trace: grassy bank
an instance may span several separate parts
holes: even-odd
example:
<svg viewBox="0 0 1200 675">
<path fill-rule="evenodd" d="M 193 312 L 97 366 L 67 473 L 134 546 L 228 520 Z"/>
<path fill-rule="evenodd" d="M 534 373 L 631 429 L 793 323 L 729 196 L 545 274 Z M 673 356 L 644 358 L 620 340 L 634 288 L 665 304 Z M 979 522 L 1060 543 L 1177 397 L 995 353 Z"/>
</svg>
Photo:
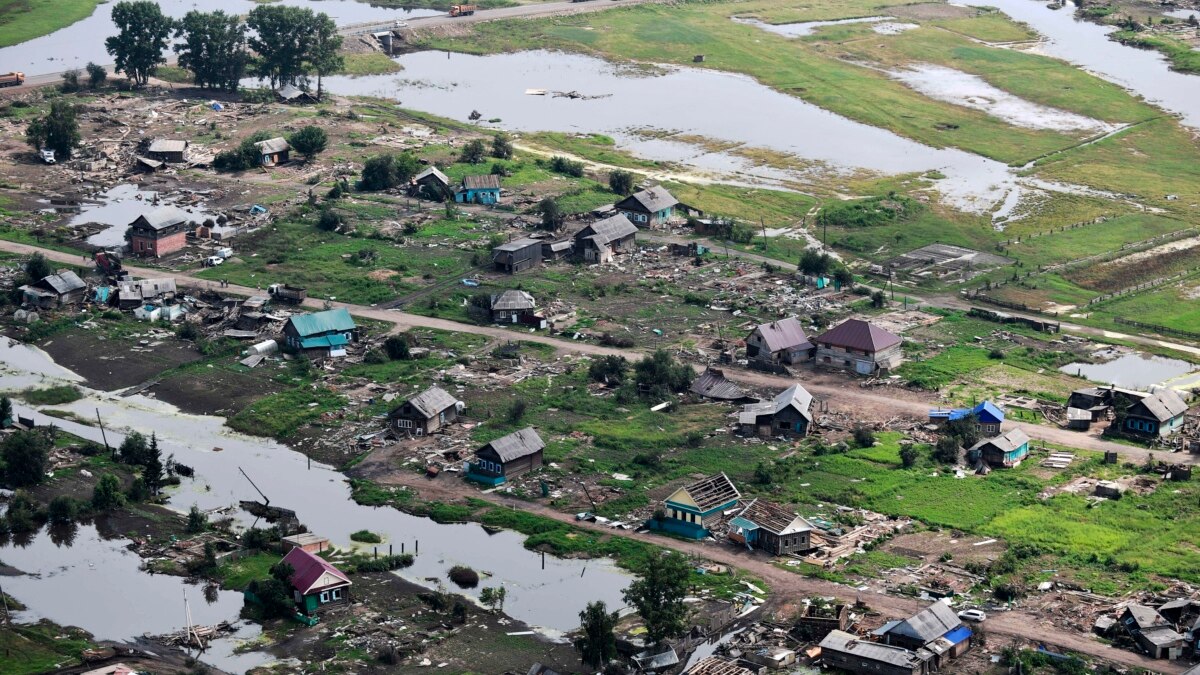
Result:
<svg viewBox="0 0 1200 675">
<path fill-rule="evenodd" d="M 12 46 L 53 32 L 90 16 L 98 4 L 99 0 L 0 0 L 0 47 Z"/>
<path fill-rule="evenodd" d="M 63 668 L 81 664 L 81 651 L 94 647 L 89 634 L 77 628 L 67 628 L 45 621 L 32 624 L 8 624 L 0 627 L 0 652 L 6 656 L 0 659 L 0 675 L 31 675 L 35 673 L 56 672 Z"/>
</svg>

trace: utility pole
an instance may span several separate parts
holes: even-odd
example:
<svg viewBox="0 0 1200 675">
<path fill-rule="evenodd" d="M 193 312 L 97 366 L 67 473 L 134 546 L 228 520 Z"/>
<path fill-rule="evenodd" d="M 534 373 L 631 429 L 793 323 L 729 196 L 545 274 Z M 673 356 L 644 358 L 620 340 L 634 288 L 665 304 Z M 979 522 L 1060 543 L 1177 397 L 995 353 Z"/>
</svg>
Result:
<svg viewBox="0 0 1200 675">
<path fill-rule="evenodd" d="M 95 410 L 106 452 L 110 452 L 111 458 L 115 459 L 115 454 L 107 442 L 106 435 L 98 407 Z"/>
</svg>

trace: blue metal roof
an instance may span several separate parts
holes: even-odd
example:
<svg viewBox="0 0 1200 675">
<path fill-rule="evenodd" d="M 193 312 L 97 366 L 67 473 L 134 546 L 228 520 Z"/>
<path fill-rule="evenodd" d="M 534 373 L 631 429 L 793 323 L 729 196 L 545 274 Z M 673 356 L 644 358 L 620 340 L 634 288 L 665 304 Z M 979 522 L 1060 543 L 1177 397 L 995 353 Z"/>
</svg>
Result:
<svg viewBox="0 0 1200 675">
<path fill-rule="evenodd" d="M 305 349 L 322 348 L 326 347 L 331 348 L 345 346 L 349 341 L 343 334 L 334 334 L 332 335 L 302 338 L 300 341 L 301 347 Z"/>
<path fill-rule="evenodd" d="M 753 522 L 739 516 L 731 519 L 730 524 L 748 531 L 758 529 L 759 526 Z"/>
<path fill-rule="evenodd" d="M 987 423 L 1002 423 L 1005 418 L 1004 412 L 990 401 L 982 401 L 970 411 L 982 422 Z"/>
<path fill-rule="evenodd" d="M 353 331 L 357 326 L 345 308 L 339 308 L 320 312 L 299 315 L 291 317 L 290 322 L 300 337 L 319 335 L 324 333 Z"/>
<path fill-rule="evenodd" d="M 970 627 L 966 625 L 961 625 L 942 636 L 952 644 L 956 645 L 970 638 L 972 634 Z"/>
</svg>

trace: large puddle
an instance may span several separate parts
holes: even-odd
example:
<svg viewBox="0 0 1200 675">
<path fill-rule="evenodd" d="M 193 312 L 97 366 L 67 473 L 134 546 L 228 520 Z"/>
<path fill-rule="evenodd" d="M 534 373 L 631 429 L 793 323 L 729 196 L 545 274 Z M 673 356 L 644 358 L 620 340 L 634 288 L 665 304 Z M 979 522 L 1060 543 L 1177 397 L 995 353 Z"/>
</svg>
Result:
<svg viewBox="0 0 1200 675">
<path fill-rule="evenodd" d="M 89 61 L 104 64 L 112 63 L 112 57 L 105 51 L 104 40 L 116 32 L 111 20 L 111 12 L 115 2 L 110 1 L 99 4 L 91 16 L 48 35 L 0 50 L 0 64 L 5 72 L 16 70 L 31 75 L 59 72 L 74 68 L 83 68 Z M 393 7 L 382 7 L 355 0 L 271 0 L 272 4 L 303 7 L 328 14 L 340 26 L 375 21 L 385 21 L 443 14 L 439 11 L 419 9 L 409 10 Z M 156 0 L 164 13 L 178 19 L 191 10 L 212 11 L 220 9 L 232 14 L 245 15 L 260 3 L 249 0 Z"/>
<path fill-rule="evenodd" d="M 484 585 L 506 587 L 505 613 L 551 635 L 578 627 L 578 614 L 590 601 L 603 600 L 613 609 L 625 606 L 620 593 L 632 579 L 610 560 L 567 560 L 546 556 L 543 570 L 541 556 L 524 548 L 524 536 L 506 531 L 490 534 L 477 524 L 443 525 L 388 508 L 362 507 L 351 500 L 349 488 L 342 474 L 280 444 L 231 432 L 218 417 L 187 415 L 164 403 L 139 396 L 125 398 L 86 390 L 86 398 L 66 406 L 55 406 L 94 419 L 97 409 L 104 418 L 110 444 L 119 444 L 123 437 L 113 429 L 156 433 L 163 452 L 196 469 L 196 478 L 171 491 L 168 505 L 183 512 L 194 504 L 206 510 L 261 498 L 239 471 L 243 468 L 275 505 L 292 508 L 311 531 L 330 538 L 336 546 L 350 547 L 349 533 L 364 528 L 381 534 L 395 552 L 420 550 L 414 565 L 400 572 L 405 579 L 432 588 L 440 581 L 455 591 L 476 597 Z M 48 383 L 62 372 L 43 351 L 0 338 L 0 389 L 22 388 L 39 379 Z M 35 611 L 44 613 L 79 599 L 53 583 L 35 585 L 20 598 Z M 458 564 L 470 565 L 484 576 L 479 589 L 460 591 L 446 580 L 449 568 Z M 139 592 L 173 605 L 178 592 L 163 593 L 159 576 L 132 575 L 125 581 Z M 34 413 L 39 424 L 55 424 L 66 431 L 100 443 L 99 429 Z M 9 558 L 8 549 L 0 549 L 0 559 L 21 566 Z M 136 637 L 137 633 L 122 630 L 114 639 Z M 233 609 L 218 618 L 235 619 L 237 610 Z M 26 407 L 15 406 L 23 416 L 31 413 Z M 107 548 L 120 548 L 121 543 L 111 542 Z"/>
<path fill-rule="evenodd" d="M 125 233 L 129 225 L 140 216 L 164 205 L 176 203 L 171 198 L 167 198 L 155 191 L 142 190 L 131 184 L 122 184 L 97 194 L 81 204 L 80 213 L 71 218 L 67 225 L 74 227 L 91 224 L 105 225 L 104 229 L 88 237 L 86 243 L 102 247 L 119 247 L 125 244 Z M 180 206 L 198 223 L 212 216 L 202 206 Z"/>
<path fill-rule="evenodd" d="M 869 16 L 834 20 L 801 22 L 782 24 L 771 24 L 755 19 L 736 17 L 732 18 L 736 22 L 754 26 L 785 37 L 800 37 L 812 35 L 816 29 L 827 26 L 862 23 L 875 23 L 889 20 L 893 17 L 883 16 Z"/>
<path fill-rule="evenodd" d="M 1068 374 L 1080 376 L 1092 381 L 1133 389 L 1146 389 L 1153 385 L 1162 384 L 1177 386 L 1173 381 L 1194 371 L 1196 366 L 1186 361 L 1157 356 L 1149 356 L 1135 353 L 1122 355 L 1114 359 L 1098 363 L 1073 363 L 1061 367 L 1060 371 Z"/>
</svg>

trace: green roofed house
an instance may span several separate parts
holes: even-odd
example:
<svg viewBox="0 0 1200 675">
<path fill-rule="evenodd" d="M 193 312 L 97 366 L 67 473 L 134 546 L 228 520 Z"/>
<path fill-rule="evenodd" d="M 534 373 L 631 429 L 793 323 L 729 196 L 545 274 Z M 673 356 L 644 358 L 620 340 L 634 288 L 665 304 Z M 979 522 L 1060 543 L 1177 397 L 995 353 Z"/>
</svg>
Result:
<svg viewBox="0 0 1200 675">
<path fill-rule="evenodd" d="M 702 539 L 711 535 L 710 529 L 723 519 L 726 511 L 738 505 L 740 494 L 729 478 L 723 472 L 678 489 L 665 500 L 665 515 L 662 519 L 654 518 L 648 523 L 651 528 L 694 539 Z"/>
<path fill-rule="evenodd" d="M 340 308 L 320 312 L 297 315 L 290 318 L 284 328 L 286 346 L 312 356 L 323 357 L 336 357 L 345 356 L 345 346 L 357 338 L 358 328 L 346 309 Z"/>
</svg>

